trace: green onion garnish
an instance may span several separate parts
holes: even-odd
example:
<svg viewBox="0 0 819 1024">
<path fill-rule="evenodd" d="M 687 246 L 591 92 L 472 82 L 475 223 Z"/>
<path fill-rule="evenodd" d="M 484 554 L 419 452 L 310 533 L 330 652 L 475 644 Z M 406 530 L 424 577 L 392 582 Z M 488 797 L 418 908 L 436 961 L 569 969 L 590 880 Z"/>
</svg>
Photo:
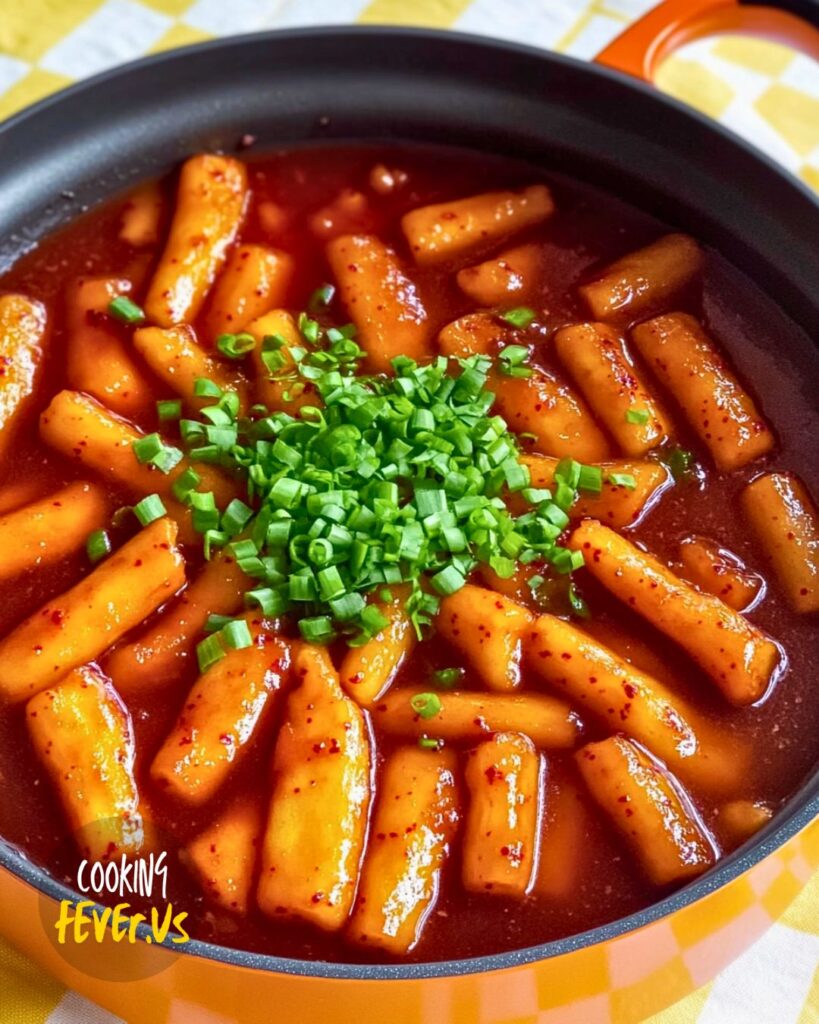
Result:
<svg viewBox="0 0 819 1024">
<path fill-rule="evenodd" d="M 361 625 L 365 632 L 372 636 L 375 636 L 389 625 L 389 620 L 375 605 L 368 605 L 363 611 L 361 615 Z"/>
<path fill-rule="evenodd" d="M 584 558 L 582 552 L 560 547 L 562 548 L 555 548 L 549 556 L 549 560 L 559 574 L 568 574 L 584 565 Z"/>
<path fill-rule="evenodd" d="M 317 616 L 300 620 L 299 624 L 299 628 L 303 638 L 311 642 L 318 643 L 325 643 L 333 639 L 335 635 L 332 621 L 329 616 Z"/>
<path fill-rule="evenodd" d="M 633 424 L 638 424 L 642 425 L 648 422 L 649 416 L 649 411 L 641 409 L 631 408 L 626 411 L 626 422 Z"/>
<path fill-rule="evenodd" d="M 252 646 L 253 638 L 248 625 L 244 619 L 235 619 L 228 616 L 211 614 L 205 623 L 205 631 L 210 634 L 197 645 L 196 651 L 200 673 L 203 673 L 223 658 L 232 650 L 239 650 Z"/>
<path fill-rule="evenodd" d="M 251 583 L 244 602 L 270 616 L 294 613 L 304 638 L 321 644 L 342 636 L 349 645 L 362 645 L 388 627 L 389 621 L 375 601 L 390 601 L 383 591 L 399 584 L 406 586 L 405 608 L 419 639 L 437 615 L 442 598 L 458 591 L 478 566 L 485 565 L 505 579 L 534 561 L 558 574 L 570 574 L 583 560 L 558 544 L 579 489 L 598 494 L 602 481 L 601 469 L 566 458 L 559 463 L 552 488 L 532 488 L 528 469 L 520 461 L 519 440 L 493 410 L 494 397 L 488 386 L 495 359 L 478 355 L 463 359 L 440 357 L 423 366 L 404 356 L 393 360 L 393 374 L 373 376 L 358 371 L 363 353 L 354 340 L 354 327 L 324 327 L 304 313 L 298 320 L 304 344 L 287 346 L 287 359 L 268 367 L 293 395 L 309 389 L 313 401 L 295 416 L 255 405 L 248 416 L 240 416 L 238 396 L 203 377 L 193 387 L 204 406 L 193 418 L 179 419 L 179 433 L 190 463 L 214 464 L 244 486 L 243 494 L 222 508 L 212 492 L 200 492 L 201 476 L 188 467 L 174 481 L 172 495 L 191 509 L 192 526 L 201 536 L 206 559 L 226 548 Z M 178 456 L 156 435 L 140 439 L 138 457 L 167 466 Z M 522 345 L 508 345 L 496 360 L 508 369 L 522 368 L 530 351 Z M 287 342 L 274 335 L 263 339 L 262 354 L 281 355 Z M 521 515 L 506 508 L 509 493 L 521 494 L 528 507 Z"/>
<path fill-rule="evenodd" d="M 433 683 L 440 689 L 453 689 L 463 678 L 465 673 L 463 668 L 457 667 L 452 667 L 435 671 L 432 676 Z"/>
<path fill-rule="evenodd" d="M 147 496 L 133 506 L 133 512 L 143 527 L 147 526 L 151 523 L 167 514 L 166 509 L 159 495 L 155 493 Z"/>
<path fill-rule="evenodd" d="M 591 614 L 587 603 L 577 592 L 574 582 L 570 582 L 568 589 L 568 598 L 569 604 L 574 614 L 581 618 L 589 618 Z"/>
<path fill-rule="evenodd" d="M 318 343 L 321 333 L 321 327 L 318 321 L 310 318 L 303 312 L 298 319 L 298 328 L 303 337 L 309 342 L 314 345 Z"/>
<path fill-rule="evenodd" d="M 160 421 L 172 421 L 180 419 L 182 411 L 182 403 L 180 399 L 173 399 L 169 400 L 160 400 L 156 402 L 157 414 Z"/>
<path fill-rule="evenodd" d="M 666 459 L 666 462 L 672 475 L 677 482 L 681 481 L 688 477 L 693 471 L 695 460 L 694 454 L 690 451 L 678 447 L 671 450 Z"/>
<path fill-rule="evenodd" d="M 97 529 L 89 534 L 86 543 L 86 551 L 89 559 L 93 564 L 106 557 L 112 551 L 112 545 L 109 536 L 105 530 Z"/>
<path fill-rule="evenodd" d="M 214 382 L 206 378 L 197 378 L 194 382 L 194 393 L 195 397 L 208 398 L 221 398 L 222 394 L 222 389 Z"/>
<path fill-rule="evenodd" d="M 421 718 L 426 719 L 433 717 L 441 711 L 442 707 L 442 702 L 436 693 L 430 692 L 426 692 L 413 695 L 410 699 L 410 704 L 413 711 Z"/>
<path fill-rule="evenodd" d="M 175 498 L 182 503 L 186 503 L 189 496 L 201 482 L 201 477 L 193 468 L 188 467 L 179 475 L 172 485 L 172 492 Z"/>
<path fill-rule="evenodd" d="M 501 315 L 501 318 L 516 327 L 522 329 L 527 327 L 536 319 L 536 312 L 532 309 L 528 307 L 518 307 L 507 311 Z"/>
<path fill-rule="evenodd" d="M 571 458 L 562 458 L 555 470 L 554 479 L 560 483 L 562 483 L 571 488 L 576 489 L 579 483 L 582 468 L 582 464 Z"/>
<path fill-rule="evenodd" d="M 599 494 L 602 490 L 603 478 L 602 470 L 599 466 L 581 465 L 577 483 L 578 490 L 591 493 Z"/>
<path fill-rule="evenodd" d="M 153 465 L 166 475 L 184 458 L 182 452 L 177 448 L 165 445 L 158 433 L 153 433 L 140 438 L 132 443 L 132 447 L 137 459 L 140 463 Z"/>
<path fill-rule="evenodd" d="M 245 591 L 244 598 L 245 605 L 251 608 L 255 607 L 260 609 L 264 616 L 273 617 L 281 614 L 286 611 L 289 606 L 288 600 L 277 591 L 270 587 L 263 587 Z"/>
<path fill-rule="evenodd" d="M 255 338 L 251 334 L 245 332 L 237 334 L 222 334 L 216 340 L 216 347 L 219 352 L 228 358 L 234 360 L 242 359 L 255 348 L 256 344 Z"/>
<path fill-rule="evenodd" d="M 233 620 L 230 616 L 215 614 L 210 614 L 207 619 L 204 628 L 205 632 L 209 634 L 219 632 L 225 626 Z"/>
<path fill-rule="evenodd" d="M 615 486 L 623 487 L 630 490 L 635 490 L 637 483 L 633 474 L 613 472 L 608 474 L 606 478 L 608 482 Z"/>
<path fill-rule="evenodd" d="M 502 375 L 514 377 L 531 377 L 533 372 L 530 367 L 523 365 L 528 360 L 530 353 L 527 347 L 519 345 L 508 345 L 498 353 L 498 367 Z M 510 314 L 506 315 L 507 320 Z M 519 326 L 526 326 L 525 323 Z"/>
<path fill-rule="evenodd" d="M 112 299 L 109 303 L 107 308 L 110 315 L 124 323 L 131 325 L 144 322 L 146 318 L 144 311 L 129 298 L 123 294 Z"/>
<path fill-rule="evenodd" d="M 132 447 L 137 459 L 141 464 L 150 463 L 153 458 L 162 451 L 164 444 L 159 434 L 153 433 L 140 438 L 132 443 Z"/>
<path fill-rule="evenodd" d="M 308 312 L 314 312 L 329 305 L 332 300 L 335 293 L 335 287 L 331 284 L 325 283 L 313 292 L 308 302 Z"/>
<path fill-rule="evenodd" d="M 445 568 L 431 577 L 430 581 L 433 587 L 441 594 L 446 596 L 454 593 L 463 587 L 466 581 L 464 573 L 454 564 L 450 564 Z"/>
<path fill-rule="evenodd" d="M 281 350 L 287 347 L 286 339 L 279 334 L 263 336 L 262 343 L 261 358 L 269 374 L 275 374 L 281 371 L 288 364 L 284 354 Z M 262 415 L 266 414 L 266 408 L 262 407 Z"/>
<path fill-rule="evenodd" d="M 440 738 L 431 737 L 424 735 L 420 737 L 419 736 L 418 745 L 421 749 L 437 751 L 443 748 L 444 744 L 444 740 Z"/>
<path fill-rule="evenodd" d="M 202 492 L 192 491 L 187 496 L 187 502 L 192 510 L 192 519 L 194 528 L 197 532 L 204 533 L 218 528 L 220 520 L 220 514 L 215 502 L 213 492 Z"/>
<path fill-rule="evenodd" d="M 228 505 L 221 517 L 221 528 L 227 533 L 232 536 L 236 535 L 241 532 L 253 516 L 253 510 L 239 499 L 233 499 Z"/>
<path fill-rule="evenodd" d="M 223 658 L 225 657 L 226 652 L 221 640 L 219 633 L 213 633 L 197 644 L 196 650 L 198 665 L 200 673 L 204 673 Z"/>
<path fill-rule="evenodd" d="M 150 460 L 152 465 L 166 475 L 172 471 L 183 458 L 183 453 L 177 448 L 170 446 L 164 446 L 160 452 Z"/>
<path fill-rule="evenodd" d="M 225 647 L 229 650 L 234 649 L 243 649 L 252 646 L 253 640 L 248 624 L 244 619 L 233 619 L 223 626 L 220 633 Z"/>
</svg>

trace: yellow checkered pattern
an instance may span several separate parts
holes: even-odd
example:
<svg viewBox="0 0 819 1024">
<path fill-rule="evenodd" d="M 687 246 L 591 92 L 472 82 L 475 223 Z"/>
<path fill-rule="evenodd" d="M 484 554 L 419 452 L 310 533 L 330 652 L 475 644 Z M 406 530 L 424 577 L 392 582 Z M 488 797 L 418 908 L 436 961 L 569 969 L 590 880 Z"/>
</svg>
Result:
<svg viewBox="0 0 819 1024">
<path fill-rule="evenodd" d="M 228 34 L 302 25 L 346 22 L 410 24 L 449 28 L 527 42 L 589 60 L 631 22 L 652 6 L 652 0 L 0 0 L 0 119 L 79 78 L 146 54 Z M 687 991 L 705 969 L 708 936 L 699 934 L 700 920 L 696 912 L 669 924 L 667 941 L 675 956 L 663 957 L 661 946 L 619 962 L 616 952 L 589 951 L 583 991 L 589 992 L 589 976 L 599 974 L 599 996 L 590 996 L 576 1021 L 617 1020 L 673 1024 L 819 1024 L 819 876 L 815 875 L 782 919 L 756 945 L 716 979 L 655 1017 L 636 997 L 654 955 L 659 961 L 657 982 L 671 995 Z M 779 45 L 725 36 L 692 43 L 663 64 L 656 83 L 662 89 L 733 127 L 819 191 L 819 66 Z M 115 1019 L 55 983 L 0 940 L 0 1024 L 111 1024 Z M 758 923 L 757 915 L 776 917 L 785 901 L 803 885 L 810 872 L 798 866 L 777 871 L 761 893 L 748 890 L 745 910 L 733 898 L 725 929 L 716 940 L 727 944 Z M 563 1024 L 562 1011 L 537 1012 L 538 992 L 520 991 L 520 1007 L 507 1009 L 518 1020 Z"/>
</svg>

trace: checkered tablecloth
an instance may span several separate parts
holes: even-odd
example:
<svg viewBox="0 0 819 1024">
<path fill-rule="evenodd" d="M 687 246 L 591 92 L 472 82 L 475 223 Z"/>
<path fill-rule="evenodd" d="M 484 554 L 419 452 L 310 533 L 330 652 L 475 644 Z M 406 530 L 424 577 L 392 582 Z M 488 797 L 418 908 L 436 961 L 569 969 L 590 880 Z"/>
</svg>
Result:
<svg viewBox="0 0 819 1024">
<path fill-rule="evenodd" d="M 351 22 L 412 24 L 455 29 L 528 42 L 588 60 L 652 4 L 652 0 L 0 0 L 0 119 L 71 82 L 148 53 L 228 34 L 309 24 Z M 658 86 L 737 130 L 819 191 L 819 66 L 777 45 L 730 37 L 692 43 L 665 63 L 658 77 Z M 761 941 L 711 983 L 653 1019 L 653 1024 L 819 1024 L 819 875 Z M 0 1024 L 111 1024 L 113 1017 L 57 984 L 0 940 Z"/>
</svg>

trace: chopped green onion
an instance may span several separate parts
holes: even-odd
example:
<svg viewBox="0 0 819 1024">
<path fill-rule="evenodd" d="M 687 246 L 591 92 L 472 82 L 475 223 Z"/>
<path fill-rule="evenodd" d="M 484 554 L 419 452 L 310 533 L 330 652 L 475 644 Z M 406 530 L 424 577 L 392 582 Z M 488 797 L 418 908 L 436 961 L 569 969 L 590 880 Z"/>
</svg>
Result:
<svg viewBox="0 0 819 1024">
<path fill-rule="evenodd" d="M 363 611 L 361 615 L 361 623 L 364 630 L 374 637 L 389 625 L 389 619 L 374 605 L 368 605 Z"/>
<path fill-rule="evenodd" d="M 213 529 L 206 529 L 204 532 L 204 540 L 203 547 L 206 560 L 211 560 L 214 547 L 222 547 L 228 540 L 228 535 L 224 532 Z"/>
<path fill-rule="evenodd" d="M 262 340 L 262 345 L 261 358 L 269 374 L 274 374 L 281 370 L 287 365 L 287 361 L 282 349 L 287 348 L 287 340 L 280 334 L 265 335 Z"/>
<path fill-rule="evenodd" d="M 410 705 L 413 711 L 422 719 L 426 719 L 436 716 L 442 709 L 442 702 L 436 693 L 432 692 L 425 692 L 413 695 L 410 699 Z"/>
<path fill-rule="evenodd" d="M 298 328 L 303 337 L 312 344 L 317 344 L 321 330 L 320 325 L 317 321 L 308 317 L 304 313 L 300 315 L 298 322 Z"/>
<path fill-rule="evenodd" d="M 598 494 L 602 491 L 603 477 L 602 471 L 599 466 L 581 465 L 577 483 L 578 490 Z"/>
<path fill-rule="evenodd" d="M 342 595 L 345 591 L 345 585 L 338 568 L 334 566 L 329 567 L 321 570 L 317 573 L 317 578 L 321 595 L 325 601 L 329 601 Z"/>
<path fill-rule="evenodd" d="M 110 315 L 124 323 L 131 325 L 144 322 L 146 318 L 144 311 L 129 298 L 123 295 L 119 295 L 112 299 L 109 303 L 107 308 Z"/>
<path fill-rule="evenodd" d="M 680 482 L 690 475 L 693 469 L 695 460 L 694 454 L 690 451 L 678 447 L 671 450 L 667 457 L 666 461 L 669 469 L 675 481 Z"/>
<path fill-rule="evenodd" d="M 536 505 L 551 500 L 552 494 L 549 489 L 541 488 L 531 488 L 526 488 L 521 492 L 524 500 L 530 504 Z"/>
<path fill-rule="evenodd" d="M 197 644 L 196 651 L 199 670 L 202 674 L 225 657 L 226 653 L 219 633 L 215 633 L 207 637 Z"/>
<path fill-rule="evenodd" d="M 233 619 L 224 626 L 221 631 L 221 635 L 225 648 L 229 650 L 234 649 L 243 649 L 252 646 L 253 640 L 248 624 L 244 619 Z"/>
<path fill-rule="evenodd" d="M 637 424 L 642 425 L 648 422 L 649 418 L 649 411 L 641 409 L 631 408 L 626 411 L 626 421 L 631 424 Z"/>
<path fill-rule="evenodd" d="M 132 448 L 138 462 L 142 464 L 150 463 L 164 449 L 164 443 L 158 433 L 153 433 L 140 438 L 132 443 Z"/>
<path fill-rule="evenodd" d="M 222 395 L 222 389 L 214 382 L 206 378 L 197 378 L 194 382 L 194 396 L 202 398 L 220 398 Z"/>
<path fill-rule="evenodd" d="M 225 626 L 232 621 L 232 617 L 218 614 L 210 614 L 207 619 L 204 628 L 205 632 L 210 634 L 218 632 Z"/>
<path fill-rule="evenodd" d="M 559 480 L 556 487 L 554 497 L 554 504 L 560 509 L 565 510 L 569 509 L 574 502 L 576 495 L 576 489 L 563 481 Z"/>
<path fill-rule="evenodd" d="M 527 347 L 519 345 L 510 345 L 503 348 L 498 355 L 498 367 L 501 373 L 507 376 L 518 377 L 530 377 L 533 371 L 529 367 L 522 365 L 528 360 L 530 353 Z M 526 326 L 529 324 L 522 324 L 519 326 Z"/>
<path fill-rule="evenodd" d="M 625 473 L 614 472 L 607 474 L 606 478 L 608 482 L 615 486 L 623 487 L 627 489 L 634 490 L 637 485 L 634 475 Z"/>
<path fill-rule="evenodd" d="M 164 446 L 149 462 L 167 476 L 179 463 L 183 459 L 183 454 L 180 449 L 170 446 Z"/>
<path fill-rule="evenodd" d="M 237 334 L 222 334 L 216 340 L 216 347 L 219 352 L 228 358 L 234 360 L 244 359 L 256 346 L 256 341 L 252 334 L 244 332 Z"/>
<path fill-rule="evenodd" d="M 132 449 L 139 463 L 152 465 L 160 470 L 163 474 L 167 474 L 183 459 L 183 453 L 177 448 L 165 445 L 159 434 L 153 433 L 138 439 L 132 443 Z"/>
<path fill-rule="evenodd" d="M 442 356 L 421 366 L 404 355 L 392 361 L 393 374 L 374 376 L 358 372 L 361 353 L 351 327 L 326 327 L 302 313 L 297 322 L 305 344 L 287 346 L 287 390 L 293 394 L 310 387 L 315 403 L 301 407 L 297 416 L 259 406 L 240 416 L 238 396 L 201 377 L 194 386 L 205 407 L 191 419 L 179 419 L 179 431 L 190 461 L 216 464 L 242 489 L 223 509 L 212 492 L 197 491 L 202 478 L 186 469 L 173 483 L 173 495 L 191 509 L 193 525 L 201 536 L 206 559 L 227 544 L 240 569 L 253 580 L 244 601 L 269 616 L 298 610 L 301 635 L 320 644 L 340 637 L 357 646 L 379 635 L 390 623 L 376 602 L 395 599 L 383 593 L 395 584 L 407 589 L 402 600 L 416 636 L 421 637 L 437 616 L 441 599 L 463 587 L 473 570 L 483 564 L 505 579 L 533 561 L 569 575 L 578 565 L 576 554 L 557 545 L 580 489 L 595 493 L 601 484 L 601 470 L 566 458 L 558 465 L 552 488 L 532 488 L 529 471 L 520 461 L 519 441 L 496 413 L 487 380 L 495 361 L 485 355 L 452 360 Z M 522 368 L 530 352 L 524 345 L 508 345 L 497 360 L 511 370 Z M 287 342 L 275 335 L 263 339 L 262 354 L 279 354 Z M 529 506 L 522 512 L 508 510 L 505 497 L 517 492 Z M 177 456 L 164 444 L 153 454 L 144 455 L 170 462 Z"/>
<path fill-rule="evenodd" d="M 581 463 L 571 458 L 565 458 L 560 460 L 555 470 L 554 478 L 558 481 L 573 489 L 577 489 L 583 467 Z"/>
<path fill-rule="evenodd" d="M 518 307 L 509 310 L 502 314 L 501 318 L 518 328 L 526 328 L 536 319 L 536 312 L 532 309 L 528 307 Z"/>
<path fill-rule="evenodd" d="M 155 493 L 147 496 L 133 506 L 133 511 L 139 522 L 144 527 L 167 514 L 166 509 L 159 495 Z"/>
<path fill-rule="evenodd" d="M 333 284 L 325 283 L 313 292 L 308 302 L 308 312 L 315 312 L 319 309 L 328 306 L 332 300 L 335 293 L 335 288 Z"/>
<path fill-rule="evenodd" d="M 332 639 L 335 635 L 331 618 L 328 616 L 317 616 L 300 620 L 299 625 L 300 632 L 305 640 L 316 643 L 323 643 Z"/>
<path fill-rule="evenodd" d="M 450 689 L 456 686 L 463 678 L 465 674 L 464 669 L 459 667 L 453 667 L 438 670 L 433 673 L 432 678 L 435 685 L 441 689 Z"/>
<path fill-rule="evenodd" d="M 214 530 L 218 528 L 220 521 L 220 515 L 215 503 L 213 492 L 206 492 L 190 491 L 187 496 L 187 502 L 192 510 L 192 521 L 194 529 L 198 532 L 203 534 L 210 530 Z"/>
<path fill-rule="evenodd" d="M 180 502 L 185 503 L 190 495 L 201 482 L 201 477 L 193 468 L 188 467 L 179 475 L 172 485 L 172 492 L 175 498 Z"/>
<path fill-rule="evenodd" d="M 519 345 L 507 345 L 498 354 L 499 359 L 513 365 L 518 365 L 526 361 L 529 357 L 529 348 Z"/>
<path fill-rule="evenodd" d="M 433 587 L 440 593 L 446 596 L 454 593 L 463 587 L 465 583 L 465 578 L 455 565 L 451 564 L 444 569 L 431 577 L 430 581 Z"/>
<path fill-rule="evenodd" d="M 168 400 L 160 400 L 156 402 L 157 413 L 160 421 L 171 421 L 180 419 L 182 411 L 182 402 L 178 399 L 172 399 Z"/>
<path fill-rule="evenodd" d="M 585 618 L 590 618 L 590 610 L 585 600 L 577 592 L 574 582 L 570 582 L 568 590 L 568 598 L 571 609 L 578 617 Z"/>
<path fill-rule="evenodd" d="M 558 548 L 550 556 L 550 560 L 555 569 L 562 574 L 567 574 L 577 569 L 581 568 L 585 564 L 583 554 L 580 552 L 564 548 Z"/>
<path fill-rule="evenodd" d="M 444 740 L 440 738 L 435 738 L 424 735 L 420 737 L 419 736 L 418 745 L 421 749 L 437 751 L 444 747 Z"/>
<path fill-rule="evenodd" d="M 239 499 L 233 499 L 228 505 L 221 517 L 221 526 L 224 531 L 233 536 L 241 532 L 253 516 L 253 510 Z"/>
<path fill-rule="evenodd" d="M 97 529 L 89 534 L 86 543 L 86 551 L 89 559 L 93 564 L 106 557 L 112 551 L 112 545 L 108 534 L 105 530 Z"/>
<path fill-rule="evenodd" d="M 271 588 L 256 588 L 245 592 L 244 599 L 246 607 L 258 607 L 265 616 L 272 617 L 281 614 L 289 608 L 289 599 L 280 592 Z"/>
<path fill-rule="evenodd" d="M 543 518 L 555 526 L 561 531 L 565 529 L 569 524 L 570 520 L 568 514 L 556 504 L 547 504 L 543 511 Z"/>
<path fill-rule="evenodd" d="M 353 620 L 363 609 L 366 603 L 364 598 L 360 593 L 353 592 L 343 594 L 338 597 L 329 600 L 330 607 L 336 620 L 340 622 L 345 622 Z"/>
</svg>

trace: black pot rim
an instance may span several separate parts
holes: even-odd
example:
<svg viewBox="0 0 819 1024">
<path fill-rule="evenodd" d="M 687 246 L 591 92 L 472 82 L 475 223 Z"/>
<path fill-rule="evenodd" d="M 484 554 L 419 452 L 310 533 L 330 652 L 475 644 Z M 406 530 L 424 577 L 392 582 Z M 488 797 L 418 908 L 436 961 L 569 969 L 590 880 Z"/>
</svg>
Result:
<svg viewBox="0 0 819 1024">
<path fill-rule="evenodd" d="M 194 956 L 237 967 L 263 971 L 273 974 L 365 981 L 402 980 L 449 977 L 509 969 L 551 959 L 628 935 L 684 908 L 729 884 L 793 838 L 819 815 L 819 792 L 808 798 L 800 791 L 781 809 L 770 824 L 744 846 L 694 882 L 642 910 L 583 932 L 521 949 L 472 958 L 426 963 L 390 964 L 354 964 L 303 960 L 250 952 L 196 940 L 179 947 L 167 939 L 161 945 L 178 955 Z M 609 68 L 527 45 L 460 32 L 387 25 L 353 26 L 346 24 L 244 33 L 153 54 L 81 80 L 16 113 L 0 125 L 0 144 L 17 130 L 35 130 L 38 115 L 84 94 L 97 94 L 108 82 L 145 69 L 160 69 L 184 61 L 188 54 L 236 48 L 269 40 L 368 35 L 374 39 L 405 39 L 418 42 L 443 38 L 465 47 L 522 54 L 545 61 L 584 69 L 586 74 L 609 78 L 649 97 L 659 107 L 668 106 L 695 120 L 777 174 L 783 187 L 795 190 L 819 208 L 819 197 L 802 181 L 726 127 L 645 83 Z M 0 866 L 54 901 L 77 899 L 78 894 L 27 858 L 22 851 L 0 837 Z M 136 932 L 143 941 L 150 930 L 141 924 Z"/>
<path fill-rule="evenodd" d="M 371 36 L 375 40 L 383 38 L 417 41 L 444 39 L 462 46 L 534 57 L 546 62 L 582 69 L 590 75 L 609 79 L 651 98 L 655 104 L 672 108 L 724 138 L 778 175 L 784 186 L 793 188 L 819 208 L 819 195 L 799 177 L 726 126 L 670 95 L 660 92 L 651 84 L 604 65 L 526 44 L 454 30 L 375 24 L 362 25 L 342 23 L 251 32 L 216 38 L 155 53 L 107 69 L 62 88 L 13 114 L 0 123 L 0 144 L 4 136 L 18 130 L 45 111 L 85 93 L 97 93 L 110 81 L 144 70 L 183 62 L 189 55 L 234 48 L 280 39 L 300 40 L 326 36 L 341 37 Z"/>
</svg>

